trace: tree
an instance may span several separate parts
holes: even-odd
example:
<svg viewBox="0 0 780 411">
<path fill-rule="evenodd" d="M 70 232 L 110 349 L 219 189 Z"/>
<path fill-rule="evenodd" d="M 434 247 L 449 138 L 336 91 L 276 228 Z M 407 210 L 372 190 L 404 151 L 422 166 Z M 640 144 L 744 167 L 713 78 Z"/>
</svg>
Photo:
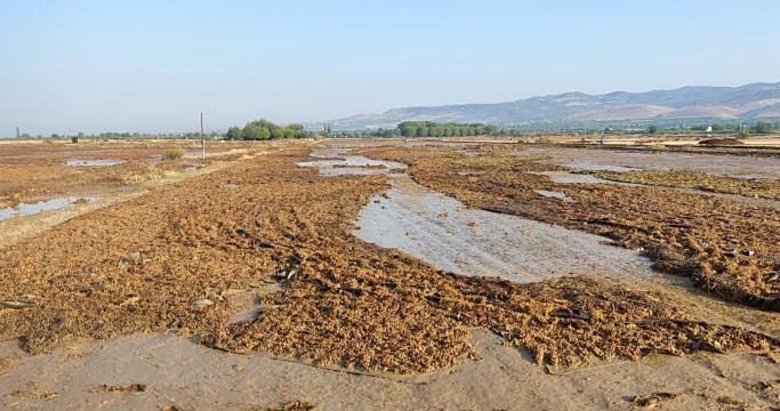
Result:
<svg viewBox="0 0 780 411">
<path fill-rule="evenodd" d="M 655 125 L 650 125 L 648 128 L 648 133 L 652 135 L 656 134 L 658 131 L 658 127 Z"/>
<path fill-rule="evenodd" d="M 232 127 L 228 129 L 226 136 L 227 139 L 232 140 L 238 140 L 242 138 L 242 130 L 238 127 Z"/>
</svg>

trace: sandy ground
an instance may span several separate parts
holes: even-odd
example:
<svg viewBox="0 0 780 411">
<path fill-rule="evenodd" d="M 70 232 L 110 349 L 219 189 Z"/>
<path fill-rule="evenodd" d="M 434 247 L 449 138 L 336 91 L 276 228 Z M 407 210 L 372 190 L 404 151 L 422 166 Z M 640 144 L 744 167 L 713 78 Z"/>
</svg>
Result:
<svg viewBox="0 0 780 411">
<path fill-rule="evenodd" d="M 429 373 L 401 374 L 323 363 L 261 349 L 242 355 L 208 348 L 177 332 L 149 331 L 98 341 L 88 338 L 63 340 L 48 353 L 33 355 L 21 350 L 14 339 L 0 343 L 0 403 L 4 409 L 267 409 L 301 400 L 323 409 L 718 409 L 780 407 L 780 370 L 775 352 L 715 354 L 701 352 L 681 357 L 654 354 L 637 362 L 613 359 L 573 368 L 550 368 L 539 365 L 524 349 L 512 347 L 493 327 L 467 327 L 472 355 L 458 356 L 454 364 Z M 514 216 L 472 209 L 455 199 L 413 182 L 404 170 L 393 163 L 367 162 L 357 156 L 347 157 L 346 164 L 316 164 L 314 175 L 322 169 L 324 181 L 306 174 L 282 174 L 281 179 L 305 188 L 314 181 L 339 188 L 340 178 L 387 178 L 385 192 L 368 197 L 353 225 L 353 235 L 379 247 L 392 248 L 418 258 L 420 262 L 397 260 L 393 264 L 412 267 L 410 275 L 436 277 L 430 266 L 469 276 L 496 275 L 518 283 L 532 283 L 572 273 L 620 278 L 632 294 L 661 295 L 713 324 L 729 324 L 773 335 L 780 329 L 780 315 L 723 302 L 693 287 L 687 279 L 654 273 L 636 251 L 617 248 L 606 238 Z M 67 233 L 69 228 L 55 228 L 67 220 L 75 235 L 82 230 L 96 240 L 103 229 L 88 218 L 99 209 L 110 208 L 100 218 L 132 228 L 133 213 L 167 204 L 183 204 L 181 196 L 196 193 L 199 185 L 222 193 L 200 209 L 191 209 L 192 221 L 176 220 L 181 224 L 210 232 L 198 215 L 228 209 L 227 202 L 248 202 L 247 196 L 265 201 L 256 207 L 278 210 L 283 225 L 274 229 L 274 217 L 263 219 L 264 230 L 256 234 L 278 246 L 287 247 L 282 237 L 306 249 L 325 251 L 336 243 L 358 256 L 349 264 L 364 265 L 370 271 L 384 264 L 381 250 L 340 239 L 306 243 L 300 235 L 319 236 L 303 208 L 290 210 L 289 224 L 284 198 L 298 198 L 278 191 L 278 205 L 248 188 L 275 179 L 259 158 L 236 159 L 135 192 L 109 194 L 95 202 L 0 224 L 0 234 L 13 237 L 2 248 L 28 238 L 43 246 L 50 226 Z M 304 290 L 310 276 L 321 284 L 323 280 L 301 265 L 302 285 L 289 284 L 299 307 L 282 308 L 282 314 L 306 315 Z M 308 332 L 295 353 L 305 353 L 319 337 L 310 323 L 302 322 L 295 326 Z M 344 280 L 349 292 L 375 293 L 363 283 L 372 279 L 361 272 L 344 271 L 356 275 L 360 282 Z M 338 142 L 313 160 L 325 161 L 359 144 Z M 482 279 L 476 276 L 464 283 L 483 293 L 495 293 L 498 288 L 482 288 Z M 555 189 L 535 196 L 554 195 L 545 201 L 567 201 Z M 349 180 L 356 191 L 381 187 L 373 180 L 363 186 Z M 212 255 L 214 259 L 250 257 L 243 253 Z M 312 269 L 334 269 L 324 259 Z M 234 318 L 243 300 L 224 314 Z M 161 261 L 190 254 L 160 254 Z M 401 290 L 411 280 L 394 278 Z M 458 346 L 434 345 L 428 349 L 453 349 Z M 347 342 L 359 343 L 353 334 L 346 334 Z M 241 286 L 242 277 L 236 277 L 231 287 Z M 205 265 L 228 277 L 219 266 Z M 345 198 L 361 198 L 336 189 Z M 209 236 L 194 238 L 209 245 Z M 347 305 L 364 300 L 349 297 Z M 345 265 L 335 265 L 336 270 L 348 270 Z M 0 309 L 0 319 L 11 312 Z M 308 196 L 312 208 L 317 196 Z M 448 317 L 427 317 L 440 322 Z M 329 279 L 332 288 L 340 279 Z M 325 231 L 323 239 L 336 232 Z M 374 344 L 390 343 L 380 338 Z M 498 304 L 489 310 L 505 309 Z"/>
<path fill-rule="evenodd" d="M 474 332 L 473 337 L 478 357 L 453 369 L 420 376 L 367 375 L 336 368 L 327 369 L 261 355 L 237 355 L 211 350 L 176 336 L 130 336 L 104 343 L 75 343 L 48 355 L 29 357 L 3 343 L 0 353 L 10 360 L 11 369 L 0 373 L 0 405 L 7 410 L 46 409 L 90 410 L 167 409 L 209 410 L 214 409 L 239 410 L 264 409 L 304 400 L 322 410 L 355 409 L 363 410 L 386 409 L 420 410 L 425 409 L 461 410 L 466 409 L 555 409 L 578 410 L 654 408 L 665 409 L 726 409 L 777 406 L 780 393 L 780 370 L 770 357 L 751 354 L 719 355 L 699 355 L 681 358 L 669 357 L 650 358 L 640 363 L 624 362 L 600 364 L 556 375 L 548 374 L 514 349 L 502 346 L 496 336 L 483 332 Z M 649 406 L 638 406 L 646 398 Z"/>
</svg>

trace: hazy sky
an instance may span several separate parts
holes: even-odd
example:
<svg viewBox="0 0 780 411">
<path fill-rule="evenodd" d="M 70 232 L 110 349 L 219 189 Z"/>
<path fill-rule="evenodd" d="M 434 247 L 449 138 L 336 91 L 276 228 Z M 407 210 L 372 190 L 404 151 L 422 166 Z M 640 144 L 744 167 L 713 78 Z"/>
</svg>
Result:
<svg viewBox="0 0 780 411">
<path fill-rule="evenodd" d="M 687 85 L 736 85 L 759 81 L 780 82 L 780 1 L 684 0 L 538 1 L 311 1 L 66 1 L 0 0 L 0 136 L 12 136 L 17 125 L 33 134 L 110 131 L 183 131 L 196 129 L 199 111 L 206 111 L 207 129 L 218 129 L 262 116 L 277 122 L 325 120 L 362 112 L 373 112 L 401 106 L 500 101 L 576 90 L 593 93 L 621 90 L 638 91 Z"/>
</svg>

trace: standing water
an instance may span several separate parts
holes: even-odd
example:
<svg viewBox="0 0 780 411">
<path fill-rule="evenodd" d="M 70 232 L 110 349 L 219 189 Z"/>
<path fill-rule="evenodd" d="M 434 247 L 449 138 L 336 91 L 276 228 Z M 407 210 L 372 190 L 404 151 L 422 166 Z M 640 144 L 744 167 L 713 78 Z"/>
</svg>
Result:
<svg viewBox="0 0 780 411">
<path fill-rule="evenodd" d="M 0 221 L 18 217 L 36 214 L 42 212 L 60 209 L 70 206 L 80 200 L 91 201 L 93 198 L 65 197 L 61 197 L 32 203 L 22 203 L 16 206 L 4 208 L 0 209 Z"/>
<path fill-rule="evenodd" d="M 116 165 L 120 164 L 124 162 L 123 160 L 113 159 L 84 160 L 76 159 L 71 159 L 66 161 L 66 165 L 70 167 L 107 167 Z"/>
<path fill-rule="evenodd" d="M 384 162 L 378 162 L 385 164 L 386 169 L 376 170 L 390 176 L 391 189 L 385 194 L 374 197 L 361 212 L 357 223 L 360 227 L 352 233 L 364 241 L 388 248 L 393 248 L 420 259 L 447 272 L 472 276 L 493 275 L 520 283 L 541 281 L 548 278 L 572 274 L 592 274 L 618 276 L 644 276 L 653 274 L 649 260 L 632 251 L 616 247 L 606 238 L 514 216 L 468 208 L 456 199 L 423 187 L 404 174 L 391 174 L 391 168 Z M 364 169 L 343 166 L 333 168 L 334 164 L 344 164 L 343 160 L 319 160 L 298 165 L 319 168 L 324 175 L 364 174 Z M 378 161 L 354 156 L 351 164 L 374 164 Z"/>
</svg>

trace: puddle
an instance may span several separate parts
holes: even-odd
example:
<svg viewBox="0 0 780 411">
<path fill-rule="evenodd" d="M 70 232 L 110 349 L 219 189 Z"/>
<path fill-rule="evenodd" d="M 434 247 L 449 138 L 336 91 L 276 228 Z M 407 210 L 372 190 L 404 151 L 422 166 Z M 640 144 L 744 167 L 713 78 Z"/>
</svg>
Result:
<svg viewBox="0 0 780 411">
<path fill-rule="evenodd" d="M 117 165 L 125 162 L 123 161 L 125 160 L 113 159 L 83 160 L 79 159 L 71 159 L 66 161 L 66 166 L 73 167 L 107 167 Z"/>
<path fill-rule="evenodd" d="M 91 201 L 95 199 L 92 197 L 61 197 L 32 203 L 22 203 L 14 207 L 8 207 L 0 209 L 0 221 L 1 221 L 13 218 L 31 215 L 47 211 L 51 211 L 61 209 L 70 206 L 79 201 Z"/>
<path fill-rule="evenodd" d="M 509 280 L 521 283 L 540 281 L 548 278 L 576 273 L 583 274 L 606 274 L 615 276 L 638 275 L 652 275 L 649 261 L 632 251 L 610 245 L 608 239 L 531 220 L 480 210 L 469 209 L 455 199 L 422 187 L 405 176 L 393 179 L 391 190 L 384 196 L 377 196 L 361 212 L 358 224 L 360 228 L 353 233 L 365 241 L 387 248 L 394 248 L 432 264 L 443 270 L 464 275 L 496 275 Z"/>
<path fill-rule="evenodd" d="M 311 155 L 315 158 L 329 158 L 327 159 L 296 163 L 301 167 L 311 167 L 318 168 L 321 174 L 329 176 L 358 175 L 367 175 L 386 174 L 390 171 L 399 170 L 407 168 L 406 164 L 391 161 L 373 160 L 362 156 L 342 155 L 338 152 L 316 152 Z M 332 157 L 338 157 L 336 160 Z"/>
<path fill-rule="evenodd" d="M 564 165 L 576 170 L 593 171 L 601 171 L 624 172 L 636 171 L 641 170 L 637 168 L 621 166 L 605 164 L 589 161 L 580 160 L 571 162 Z"/>
<path fill-rule="evenodd" d="M 532 173 L 535 174 L 548 176 L 552 182 L 560 184 L 605 184 L 629 186 L 641 186 L 641 185 L 629 183 L 613 181 L 604 179 L 588 174 L 575 174 L 564 172 L 552 171 L 554 172 L 544 172 Z"/>
<path fill-rule="evenodd" d="M 606 238 L 518 217 L 468 208 L 456 199 L 428 189 L 416 183 L 404 174 L 393 174 L 390 169 L 375 170 L 390 176 L 391 189 L 387 193 L 375 196 L 361 212 L 354 235 L 363 240 L 387 248 L 393 248 L 424 261 L 446 271 L 463 275 L 481 276 L 485 275 L 496 276 L 520 283 L 536 282 L 553 277 L 574 274 L 591 274 L 621 276 L 654 276 L 649 260 L 632 251 L 613 246 Z M 334 175 L 332 165 L 317 161 L 308 166 L 324 166 L 319 170 L 326 175 Z M 373 161 L 361 158 L 362 163 Z"/>
<path fill-rule="evenodd" d="M 573 202 L 575 201 L 568 197 L 565 193 L 557 191 L 539 190 L 535 190 L 536 193 L 544 197 L 561 199 L 562 200 L 566 202 Z"/>
</svg>

